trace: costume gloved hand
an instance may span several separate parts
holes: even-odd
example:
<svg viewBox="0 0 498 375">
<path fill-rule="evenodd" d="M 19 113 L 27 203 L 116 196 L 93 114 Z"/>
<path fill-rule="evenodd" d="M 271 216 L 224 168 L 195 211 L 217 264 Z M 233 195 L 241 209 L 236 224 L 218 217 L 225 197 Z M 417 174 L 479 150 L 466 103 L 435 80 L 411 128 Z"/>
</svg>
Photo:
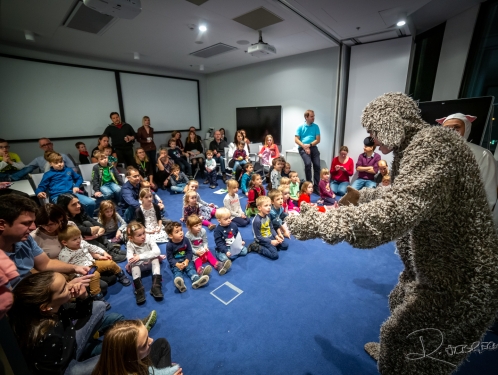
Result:
<svg viewBox="0 0 498 375">
<path fill-rule="evenodd" d="M 339 201 L 339 205 L 343 206 L 354 205 L 354 206 L 358 205 L 358 203 L 360 196 L 359 191 L 355 189 L 350 186 L 347 187 L 347 192 Z"/>
</svg>

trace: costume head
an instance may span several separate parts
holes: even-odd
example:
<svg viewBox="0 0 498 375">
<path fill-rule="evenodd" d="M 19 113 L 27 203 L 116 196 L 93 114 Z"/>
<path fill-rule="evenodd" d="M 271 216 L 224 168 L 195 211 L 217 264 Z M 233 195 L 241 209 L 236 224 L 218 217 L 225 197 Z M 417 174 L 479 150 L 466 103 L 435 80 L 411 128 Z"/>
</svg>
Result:
<svg viewBox="0 0 498 375">
<path fill-rule="evenodd" d="M 361 120 L 362 126 L 375 138 L 384 145 L 392 149 L 400 146 L 405 138 L 406 134 L 406 129 L 414 123 L 419 123 L 423 122 L 419 114 L 420 111 L 416 102 L 408 96 L 402 93 L 385 93 L 372 101 L 364 108 Z"/>
<path fill-rule="evenodd" d="M 472 126 L 472 122 L 476 120 L 478 118 L 477 117 L 469 115 L 464 115 L 461 113 L 456 113 L 446 117 L 439 119 L 435 121 L 442 125 L 447 121 L 451 119 L 456 119 L 460 120 L 464 123 L 465 127 L 465 131 L 463 136 L 465 140 L 467 140 L 470 134 Z"/>
</svg>

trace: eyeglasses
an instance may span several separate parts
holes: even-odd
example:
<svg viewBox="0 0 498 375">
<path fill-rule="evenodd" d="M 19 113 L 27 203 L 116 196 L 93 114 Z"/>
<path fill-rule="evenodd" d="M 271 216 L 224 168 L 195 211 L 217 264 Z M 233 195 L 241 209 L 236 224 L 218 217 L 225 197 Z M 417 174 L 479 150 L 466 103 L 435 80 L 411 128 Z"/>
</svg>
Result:
<svg viewBox="0 0 498 375">
<path fill-rule="evenodd" d="M 6 146 L 0 146 L 0 149 L 10 149 L 10 146 L 8 145 Z"/>
<path fill-rule="evenodd" d="M 54 144 L 52 142 L 48 142 L 50 143 L 46 143 L 39 146 L 43 148 L 44 147 L 46 147 Z"/>
</svg>

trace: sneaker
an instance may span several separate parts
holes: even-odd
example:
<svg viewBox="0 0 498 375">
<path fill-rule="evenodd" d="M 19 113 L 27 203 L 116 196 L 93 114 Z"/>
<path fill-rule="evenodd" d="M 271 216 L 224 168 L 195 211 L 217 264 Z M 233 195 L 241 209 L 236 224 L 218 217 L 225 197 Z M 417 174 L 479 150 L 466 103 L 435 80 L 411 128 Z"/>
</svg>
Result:
<svg viewBox="0 0 498 375">
<path fill-rule="evenodd" d="M 142 319 L 141 320 L 149 332 L 155 324 L 157 320 L 157 314 L 155 310 L 152 310 L 147 317 L 146 317 Z"/>
<path fill-rule="evenodd" d="M 214 185 L 211 185 L 209 187 L 212 189 L 214 189 L 218 186 Z"/>
<path fill-rule="evenodd" d="M 249 252 L 254 252 L 259 253 L 260 251 L 260 245 L 258 243 L 254 242 L 250 244 L 247 249 L 249 254 Z"/>
<path fill-rule="evenodd" d="M 231 264 L 231 260 L 227 259 L 229 260 L 227 260 L 223 262 L 218 262 L 217 267 L 218 265 L 217 269 L 219 273 L 219 275 L 223 275 L 230 269 L 232 262 Z"/>
<path fill-rule="evenodd" d="M 208 227 L 209 230 L 212 231 L 216 228 L 216 225 L 214 224 L 210 224 Z"/>
<path fill-rule="evenodd" d="M 183 278 L 179 277 L 177 277 L 174 279 L 174 283 L 177 289 L 182 293 L 186 291 L 187 289 L 184 283 L 184 282 Z"/>
<path fill-rule="evenodd" d="M 202 183 L 207 184 L 209 183 L 209 179 L 204 179 L 206 180 Z"/>
<path fill-rule="evenodd" d="M 123 286 L 127 286 L 131 285 L 131 281 L 121 269 L 121 271 L 120 273 L 116 275 L 117 279 L 117 281 L 121 283 Z"/>
<path fill-rule="evenodd" d="M 209 275 L 212 271 L 212 267 L 209 265 L 205 266 L 207 267 L 200 267 L 197 271 L 198 275 L 200 276 Z"/>
<path fill-rule="evenodd" d="M 205 275 L 200 277 L 196 275 L 192 278 L 193 284 L 192 282 L 192 286 L 194 289 L 198 289 L 198 288 L 203 286 L 208 283 L 210 277 Z"/>
</svg>

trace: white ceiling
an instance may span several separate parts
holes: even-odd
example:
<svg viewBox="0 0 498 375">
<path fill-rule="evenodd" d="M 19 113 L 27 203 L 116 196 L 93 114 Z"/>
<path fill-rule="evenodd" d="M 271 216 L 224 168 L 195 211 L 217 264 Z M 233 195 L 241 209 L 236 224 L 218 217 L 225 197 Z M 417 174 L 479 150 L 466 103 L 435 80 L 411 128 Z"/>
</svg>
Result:
<svg viewBox="0 0 498 375">
<path fill-rule="evenodd" d="M 377 39 L 370 34 L 388 32 L 376 38 L 388 38 L 396 36 L 393 26 L 402 13 L 409 15 L 427 7 L 428 3 L 443 3 L 451 0 L 227 0 L 210 0 L 198 7 L 184 0 L 142 0 L 142 12 L 133 20 L 119 19 L 101 36 L 66 28 L 61 26 L 77 0 L 2 0 L 0 7 L 0 43 L 8 45 L 81 57 L 128 63 L 133 61 L 139 66 L 150 66 L 191 71 L 199 73 L 209 73 L 276 58 L 337 46 L 335 42 L 325 36 L 301 17 L 281 3 L 286 3 L 338 40 L 363 37 L 357 40 L 370 41 Z M 234 18 L 262 6 L 285 20 L 262 29 L 264 41 L 276 47 L 278 54 L 258 59 L 245 53 L 247 45 L 239 45 L 237 41 L 258 42 L 257 32 L 232 20 Z M 239 49 L 206 59 L 188 55 L 193 52 L 217 43 L 224 43 Z M 187 25 L 205 23 L 209 29 L 202 37 L 203 44 L 195 44 L 198 30 L 190 30 Z M 468 8 L 480 0 L 459 0 L 460 8 Z M 36 42 L 25 41 L 24 30 L 35 32 Z M 133 60 L 133 52 L 140 52 L 141 60 Z M 205 71 L 199 72 L 199 64 L 204 64 Z M 408 26 L 404 26 L 403 34 L 409 34 Z"/>
</svg>

